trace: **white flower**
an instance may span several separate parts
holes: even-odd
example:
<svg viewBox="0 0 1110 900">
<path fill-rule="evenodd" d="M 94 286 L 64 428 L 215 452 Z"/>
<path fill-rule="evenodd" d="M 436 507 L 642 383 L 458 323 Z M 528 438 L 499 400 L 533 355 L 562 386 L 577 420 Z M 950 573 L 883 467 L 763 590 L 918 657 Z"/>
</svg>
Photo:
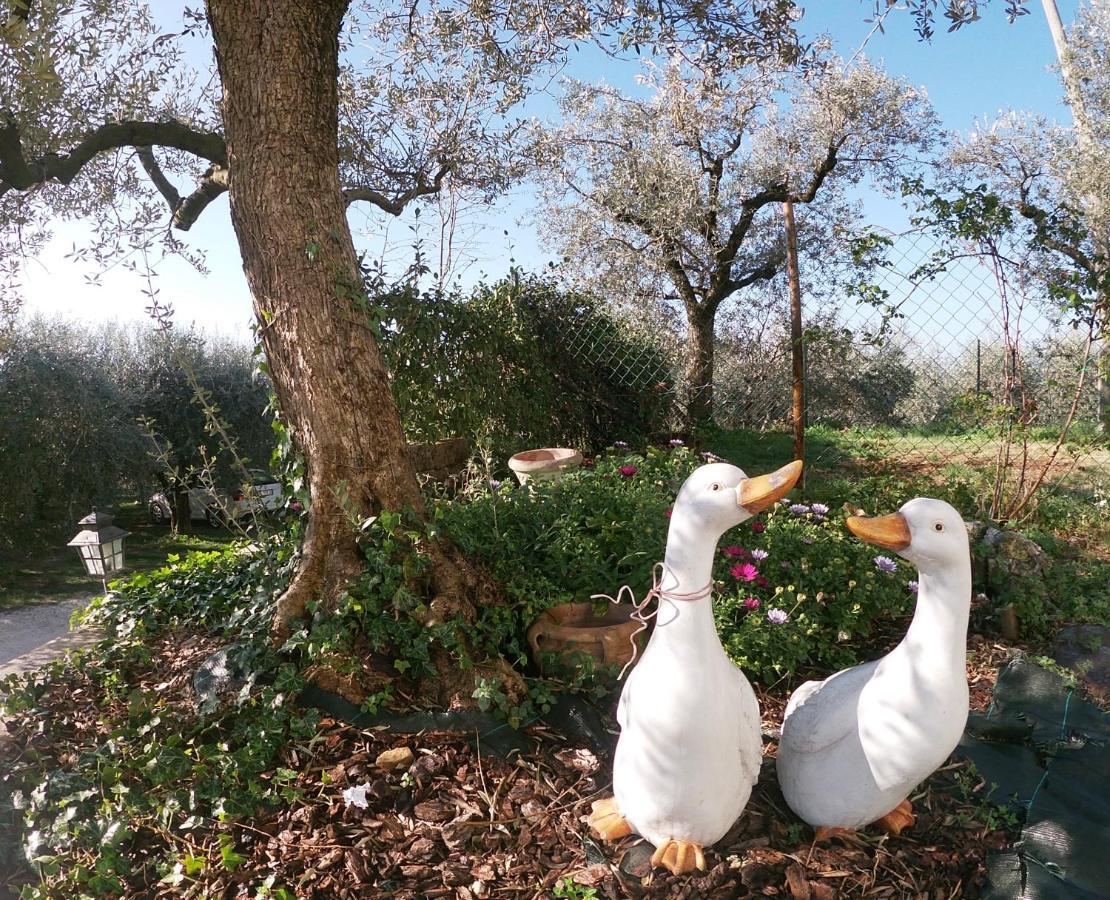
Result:
<svg viewBox="0 0 1110 900">
<path fill-rule="evenodd" d="M 348 807 L 355 806 L 364 809 L 368 808 L 367 791 L 370 786 L 369 781 L 360 785 L 348 788 L 343 791 L 343 799 Z"/>
</svg>

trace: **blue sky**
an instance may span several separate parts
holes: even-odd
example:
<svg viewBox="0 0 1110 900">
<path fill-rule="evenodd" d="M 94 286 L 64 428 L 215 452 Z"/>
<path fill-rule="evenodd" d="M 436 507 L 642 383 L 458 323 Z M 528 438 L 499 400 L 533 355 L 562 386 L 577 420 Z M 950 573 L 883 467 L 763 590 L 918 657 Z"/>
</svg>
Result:
<svg viewBox="0 0 1110 900">
<path fill-rule="evenodd" d="M 1056 58 L 1039 3 L 1029 3 L 1030 14 L 1011 27 L 1005 21 L 1001 0 L 984 10 L 984 20 L 953 34 L 939 33 L 930 45 L 917 42 L 907 13 L 898 11 L 888 18 L 885 33 L 872 36 L 865 51 L 871 59 L 882 62 L 887 70 L 925 88 L 947 130 L 967 131 L 977 119 L 989 119 L 1008 108 L 1033 110 L 1070 122 L 1057 77 L 1049 68 Z M 203 328 L 250 338 L 251 306 L 225 197 L 212 205 L 187 237 L 190 244 L 206 254 L 210 274 L 202 276 L 181 260 L 169 259 L 160 264 L 157 280 L 162 299 L 175 305 L 179 323 L 194 322 Z M 95 287 L 87 282 L 91 271 L 64 258 L 73 244 L 82 242 L 85 232 L 79 222 L 58 226 L 55 239 L 40 259 L 27 264 L 26 292 L 28 311 L 77 317 L 87 321 L 144 320 L 143 280 L 119 266 L 108 272 Z M 521 188 L 490 209 L 475 211 L 469 217 L 467 246 L 473 262 L 463 275 L 465 281 L 504 274 L 511 258 L 526 269 L 539 268 L 550 258 L 533 228 L 534 208 L 529 190 Z M 801 26 L 807 36 L 830 33 L 838 52 L 849 57 L 867 36 L 872 0 L 810 0 Z M 397 257 L 407 253 L 412 240 L 409 220 L 386 220 L 356 212 L 351 219 L 356 232 L 365 235 L 364 247 L 376 254 L 385 246 Z M 575 61 L 569 73 L 579 78 L 624 84 L 635 70 L 591 53 Z M 897 230 L 905 220 L 899 204 L 874 191 L 863 196 L 867 221 Z M 1065 24 L 1073 20 L 1079 0 L 1064 0 L 1058 4 Z"/>
</svg>

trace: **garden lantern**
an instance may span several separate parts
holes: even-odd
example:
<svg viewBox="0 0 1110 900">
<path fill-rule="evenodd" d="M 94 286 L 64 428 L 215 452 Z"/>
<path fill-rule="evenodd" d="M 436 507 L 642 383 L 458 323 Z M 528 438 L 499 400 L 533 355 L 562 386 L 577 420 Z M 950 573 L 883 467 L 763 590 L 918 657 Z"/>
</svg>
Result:
<svg viewBox="0 0 1110 900">
<path fill-rule="evenodd" d="M 113 516 L 95 510 L 80 520 L 77 525 L 82 529 L 67 545 L 75 548 L 88 574 L 102 578 L 123 568 L 123 540 L 129 533 L 112 524 Z"/>
</svg>

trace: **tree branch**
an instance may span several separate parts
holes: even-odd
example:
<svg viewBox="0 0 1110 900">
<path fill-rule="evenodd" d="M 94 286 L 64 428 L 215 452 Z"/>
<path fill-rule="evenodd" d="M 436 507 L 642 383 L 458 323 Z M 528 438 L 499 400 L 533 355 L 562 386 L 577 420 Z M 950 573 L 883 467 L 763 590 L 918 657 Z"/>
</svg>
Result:
<svg viewBox="0 0 1110 900">
<path fill-rule="evenodd" d="M 182 200 L 173 212 L 173 226 L 186 232 L 209 204 L 228 189 L 228 167 L 215 164 L 208 168 L 193 193 Z"/>
<path fill-rule="evenodd" d="M 782 254 L 776 254 L 762 265 L 737 279 L 732 279 L 728 281 L 729 294 L 762 280 L 769 280 L 776 276 L 783 261 Z"/>
<path fill-rule="evenodd" d="M 159 192 L 165 199 L 171 210 L 175 211 L 181 202 L 181 197 L 179 193 L 163 172 L 156 159 L 150 145 L 136 147 L 136 155 L 147 174 Z"/>
<path fill-rule="evenodd" d="M 446 176 L 453 170 L 455 164 L 451 161 L 441 159 L 439 168 L 430 182 L 419 173 L 413 185 L 409 188 L 391 197 L 383 193 L 367 187 L 355 187 L 344 189 L 342 193 L 347 206 L 356 201 L 367 201 L 393 216 L 399 216 L 408 204 L 419 197 L 438 193 Z"/>
<path fill-rule="evenodd" d="M 841 141 L 828 144 L 826 155 L 814 170 L 812 179 L 804 192 L 791 196 L 788 183 L 784 181 L 777 183 L 742 201 L 740 216 L 730 232 L 728 240 L 716 253 L 718 276 L 724 280 L 728 279 L 732 264 L 759 210 L 768 204 L 789 199 L 796 203 L 808 203 L 812 201 L 827 177 L 837 165 Z"/>
<path fill-rule="evenodd" d="M 136 154 L 144 169 L 159 192 L 166 200 L 172 215 L 172 226 L 180 230 L 188 231 L 206 207 L 216 198 L 228 189 L 228 168 L 214 164 L 209 167 L 201 178 L 197 188 L 187 197 L 183 198 L 166 176 L 158 164 L 151 147 L 147 146 L 136 147 Z"/>
<path fill-rule="evenodd" d="M 1077 264 L 1083 271 L 1089 274 L 1095 273 L 1095 262 L 1077 246 L 1065 242 L 1051 236 L 1048 232 L 1048 213 L 1031 203 L 1023 196 L 1019 203 L 1019 211 L 1022 216 L 1032 222 L 1036 230 L 1037 240 L 1046 248 L 1057 252 L 1067 257 Z"/>
<path fill-rule="evenodd" d="M 101 153 L 130 146 L 166 146 L 196 155 L 220 166 L 227 166 L 226 146 L 222 136 L 213 132 L 201 132 L 174 120 L 159 122 L 126 121 L 105 123 L 88 132 L 67 154 L 48 153 L 30 160 L 25 157 L 20 133 L 13 114 L 8 110 L 0 127 L 0 197 L 12 190 L 24 191 L 53 180 L 68 185 L 88 162 Z"/>
</svg>

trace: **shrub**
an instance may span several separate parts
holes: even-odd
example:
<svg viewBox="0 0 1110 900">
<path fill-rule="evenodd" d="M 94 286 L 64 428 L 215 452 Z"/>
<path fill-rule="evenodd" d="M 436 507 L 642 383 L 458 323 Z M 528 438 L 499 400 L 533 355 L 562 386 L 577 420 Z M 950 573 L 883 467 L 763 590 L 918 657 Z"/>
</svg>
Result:
<svg viewBox="0 0 1110 900">
<path fill-rule="evenodd" d="M 514 621 L 500 640 L 522 658 L 522 631 L 544 609 L 561 602 L 584 600 L 597 593 L 615 594 L 620 585 L 628 583 L 640 598 L 649 587 L 652 566 L 663 557 L 668 522 L 666 514 L 683 480 L 700 463 L 693 453 L 681 448 L 674 450 L 649 449 L 644 455 L 613 449 L 598 457 L 594 467 L 530 491 L 500 486 L 478 501 L 444 505 L 443 525 L 466 552 L 485 563 L 506 588 Z M 714 606 L 719 635 L 730 656 L 752 677 L 769 683 L 804 666 L 838 667 L 856 662 L 852 641 L 871 632 L 874 622 L 904 613 L 914 600 L 906 585 L 914 573 L 902 562 L 896 576 L 876 568 L 877 549 L 849 536 L 838 514 L 794 513 L 782 505 L 726 534 L 720 546 L 743 549 L 743 556 L 717 555 Z M 752 581 L 737 579 L 729 569 L 747 562 L 757 570 Z M 771 609 L 781 609 L 788 618 L 779 625 L 766 617 Z M 636 467 L 633 476 L 622 476 L 621 467 Z M 767 556 L 753 561 L 752 550 Z"/>
<path fill-rule="evenodd" d="M 389 292 L 379 298 L 384 317 L 381 346 L 393 377 L 394 393 L 410 440 L 434 440 L 462 435 L 486 443 L 499 455 L 509 455 L 530 446 L 566 444 L 585 449 L 601 446 L 613 433 L 640 438 L 657 430 L 667 402 L 661 388 L 669 373 L 661 350 L 607 313 L 593 296 L 561 290 L 542 278 L 514 276 L 476 289 L 468 296 L 406 289 Z"/>
</svg>

